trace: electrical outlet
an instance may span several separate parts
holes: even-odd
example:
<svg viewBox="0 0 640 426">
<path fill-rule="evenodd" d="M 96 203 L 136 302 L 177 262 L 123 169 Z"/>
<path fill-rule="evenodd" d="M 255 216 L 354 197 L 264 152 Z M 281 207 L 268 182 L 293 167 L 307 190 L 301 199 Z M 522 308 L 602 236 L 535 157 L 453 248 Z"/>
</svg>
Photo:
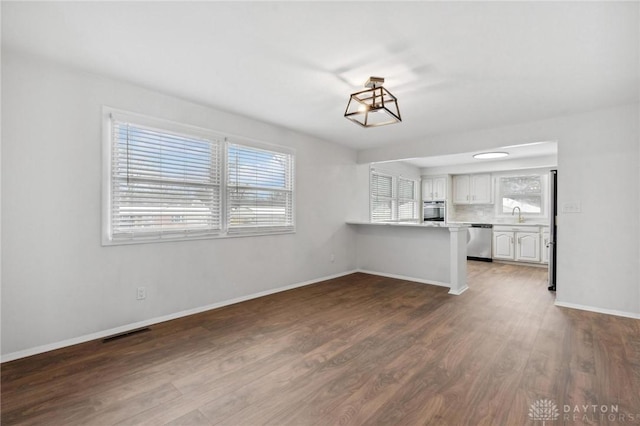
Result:
<svg viewBox="0 0 640 426">
<path fill-rule="evenodd" d="M 142 300 L 146 299 L 147 294 L 146 293 L 146 287 L 137 287 L 136 295 L 136 299 L 138 300 Z"/>
<path fill-rule="evenodd" d="M 333 263 L 335 262 L 335 255 L 333 252 L 330 256 L 330 262 Z"/>
</svg>

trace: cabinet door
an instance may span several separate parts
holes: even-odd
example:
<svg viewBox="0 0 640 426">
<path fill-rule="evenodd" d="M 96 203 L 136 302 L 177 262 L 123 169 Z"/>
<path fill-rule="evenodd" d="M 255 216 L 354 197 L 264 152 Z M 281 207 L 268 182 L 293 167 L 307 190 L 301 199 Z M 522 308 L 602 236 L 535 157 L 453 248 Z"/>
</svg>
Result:
<svg viewBox="0 0 640 426">
<path fill-rule="evenodd" d="M 470 182 L 469 175 L 457 175 L 453 177 L 453 202 L 456 204 L 470 204 Z"/>
<path fill-rule="evenodd" d="M 514 260 L 514 232 L 505 231 L 493 232 L 493 258 L 499 259 Z"/>
<path fill-rule="evenodd" d="M 543 232 L 542 235 L 542 239 L 541 252 L 542 260 L 541 258 L 542 263 L 549 263 L 550 247 L 549 249 L 548 244 L 550 240 L 550 236 L 549 232 Z"/>
<path fill-rule="evenodd" d="M 515 234 L 516 240 L 516 248 L 515 260 L 531 262 L 540 262 L 540 246 L 539 248 L 540 237 L 540 233 L 527 233 L 519 232 Z"/>
<path fill-rule="evenodd" d="M 490 204 L 492 201 L 492 195 L 491 174 L 479 174 L 477 175 L 471 175 L 471 198 L 470 202 L 476 204 Z"/>
<path fill-rule="evenodd" d="M 422 197 L 423 201 L 432 201 L 434 200 L 434 196 L 433 179 L 428 178 L 430 179 L 423 179 L 422 182 Z"/>
<path fill-rule="evenodd" d="M 444 201 L 446 198 L 446 178 L 444 177 L 433 178 L 433 186 L 434 200 L 440 201 Z"/>
</svg>

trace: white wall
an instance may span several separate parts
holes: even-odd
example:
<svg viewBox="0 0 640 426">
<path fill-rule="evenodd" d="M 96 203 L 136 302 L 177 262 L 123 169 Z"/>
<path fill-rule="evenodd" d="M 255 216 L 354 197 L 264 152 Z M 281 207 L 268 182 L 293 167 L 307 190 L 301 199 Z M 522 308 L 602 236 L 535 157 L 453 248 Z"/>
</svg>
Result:
<svg viewBox="0 0 640 426">
<path fill-rule="evenodd" d="M 375 163 L 371 166 L 376 170 L 395 176 L 400 176 L 406 178 L 417 180 L 419 181 L 421 177 L 420 169 L 417 167 L 407 163 L 400 161 L 395 161 L 391 162 L 387 162 Z"/>
<path fill-rule="evenodd" d="M 358 268 L 365 271 L 400 276 L 439 285 L 451 285 L 450 233 L 448 228 L 431 227 L 427 228 L 392 226 L 354 225 L 357 229 L 357 238 Z"/>
<path fill-rule="evenodd" d="M 2 134 L 3 144 L 2 167 L 2 355 L 12 354 L 175 313 L 310 280 L 346 272 L 355 268 L 355 232 L 344 223 L 355 189 L 356 155 L 352 150 L 267 124 L 198 105 L 120 82 L 74 71 L 37 59 L 3 51 L 2 72 Z M 101 246 L 101 109 L 105 105 L 290 147 L 296 149 L 297 229 L 296 234 L 105 247 Z M 135 301 L 136 286 L 146 286 L 148 295 L 145 301 Z M 329 261 L 334 252 L 335 262 Z"/>
<path fill-rule="evenodd" d="M 363 163 L 485 150 L 502 146 L 549 140 L 558 140 L 558 203 L 581 202 L 582 213 L 560 213 L 558 228 L 558 279 L 557 304 L 640 317 L 640 175 L 639 106 L 634 104 L 594 112 L 487 130 L 441 136 L 405 145 L 396 144 L 358 152 L 358 162 Z"/>
</svg>

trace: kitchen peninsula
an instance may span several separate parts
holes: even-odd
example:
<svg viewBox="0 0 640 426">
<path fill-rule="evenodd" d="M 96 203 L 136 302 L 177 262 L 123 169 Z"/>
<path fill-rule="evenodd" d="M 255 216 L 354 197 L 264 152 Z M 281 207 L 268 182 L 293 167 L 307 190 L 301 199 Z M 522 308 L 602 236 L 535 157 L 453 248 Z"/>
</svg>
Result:
<svg viewBox="0 0 640 426">
<path fill-rule="evenodd" d="M 383 222 L 347 221 L 348 225 L 352 226 L 357 234 L 357 268 L 363 272 L 447 287 L 450 287 L 449 294 L 458 295 L 467 290 L 466 273 L 466 260 L 467 226 L 458 224 L 444 225 L 426 225 L 420 222 Z"/>
</svg>

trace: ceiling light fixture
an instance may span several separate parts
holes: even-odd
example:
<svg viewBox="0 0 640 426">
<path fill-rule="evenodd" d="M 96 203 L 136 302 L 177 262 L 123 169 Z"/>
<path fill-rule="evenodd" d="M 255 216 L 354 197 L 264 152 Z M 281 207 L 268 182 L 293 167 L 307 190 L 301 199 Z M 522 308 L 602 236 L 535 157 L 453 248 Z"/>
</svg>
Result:
<svg viewBox="0 0 640 426">
<path fill-rule="evenodd" d="M 509 153 L 505 152 L 483 152 L 485 153 L 480 153 L 473 155 L 473 158 L 478 159 L 493 159 L 505 157 L 509 155 Z"/>
<path fill-rule="evenodd" d="M 370 77 L 365 84 L 366 90 L 351 94 L 345 112 L 344 117 L 364 127 L 373 127 L 402 122 L 397 102 L 397 98 L 382 86 L 384 82 L 384 78 L 378 77 Z"/>
</svg>

